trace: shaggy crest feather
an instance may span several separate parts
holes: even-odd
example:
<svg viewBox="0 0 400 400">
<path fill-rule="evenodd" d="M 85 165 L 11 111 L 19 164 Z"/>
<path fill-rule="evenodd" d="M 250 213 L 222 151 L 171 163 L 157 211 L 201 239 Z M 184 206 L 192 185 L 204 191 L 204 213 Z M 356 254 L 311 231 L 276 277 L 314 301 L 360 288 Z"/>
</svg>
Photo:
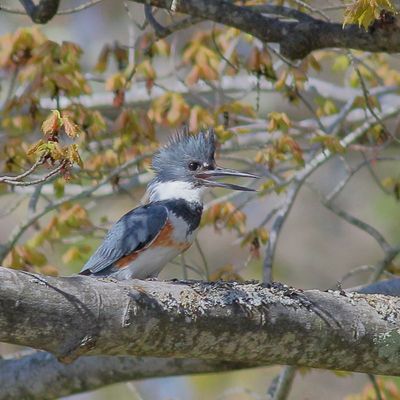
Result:
<svg viewBox="0 0 400 400">
<path fill-rule="evenodd" d="M 185 178 L 187 167 L 187 162 L 195 160 L 201 164 L 206 163 L 214 164 L 215 142 L 215 135 L 212 129 L 200 131 L 199 133 L 194 135 L 189 133 L 186 128 L 172 137 L 167 145 L 163 147 L 155 153 L 152 163 L 152 168 L 156 174 L 157 181 L 177 180 L 181 180 Z"/>
</svg>

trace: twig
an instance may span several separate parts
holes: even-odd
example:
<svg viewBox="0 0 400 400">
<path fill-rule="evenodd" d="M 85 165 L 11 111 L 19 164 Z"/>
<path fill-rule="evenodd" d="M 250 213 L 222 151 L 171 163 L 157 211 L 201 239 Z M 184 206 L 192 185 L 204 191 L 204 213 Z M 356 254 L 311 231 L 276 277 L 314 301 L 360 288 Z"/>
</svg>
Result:
<svg viewBox="0 0 400 400">
<path fill-rule="evenodd" d="M 25 199 L 26 201 L 26 196 L 22 195 L 20 198 L 12 202 L 12 204 L 10 204 L 10 206 L 4 209 L 0 212 L 0 218 L 3 218 L 14 212 L 21 204 Z"/>
<path fill-rule="evenodd" d="M 375 392 L 376 398 L 376 400 L 383 400 L 383 397 L 376 378 L 373 374 L 367 374 L 368 377 L 371 382 L 372 385 Z"/>
<path fill-rule="evenodd" d="M 217 52 L 221 58 L 222 60 L 219 66 L 218 71 L 219 75 L 222 75 L 227 65 L 228 65 L 236 71 L 238 71 L 239 70 L 237 66 L 232 63 L 229 59 L 231 56 L 235 48 L 238 43 L 238 38 L 234 39 L 231 43 L 228 49 L 225 54 L 222 52 L 217 42 L 215 33 L 216 23 L 214 23 L 211 32 L 211 36 L 214 47 Z"/>
<path fill-rule="evenodd" d="M 0 176 L 0 183 L 7 181 L 18 181 L 26 177 L 31 174 L 41 165 L 45 162 L 45 157 L 40 157 L 28 170 L 21 174 L 16 176 Z"/>
<path fill-rule="evenodd" d="M 275 377 L 267 392 L 268 400 L 285 400 L 288 396 L 298 367 L 292 366 L 285 366 L 279 375 Z"/>
<path fill-rule="evenodd" d="M 380 232 L 372 226 L 363 221 L 358 218 L 351 215 L 338 207 L 331 202 L 327 202 L 322 199 L 322 204 L 331 211 L 338 216 L 342 218 L 349 223 L 354 226 L 362 230 L 368 234 L 375 239 L 385 253 L 386 253 L 392 249 L 392 247 L 386 240 Z"/>
<path fill-rule="evenodd" d="M 293 2 L 306 9 L 313 13 L 320 15 L 323 19 L 327 21 L 331 21 L 330 17 L 322 11 L 321 10 L 316 8 L 301 0 L 293 0 Z"/>
<path fill-rule="evenodd" d="M 383 260 L 382 260 L 376 265 L 374 273 L 370 276 L 369 283 L 373 283 L 377 281 L 381 276 L 387 267 L 390 265 L 400 252 L 400 247 L 394 247 L 387 251 Z"/>
<path fill-rule="evenodd" d="M 202 261 L 204 268 L 206 278 L 209 282 L 210 278 L 210 273 L 208 263 L 204 253 L 201 247 L 198 239 L 196 237 L 195 241 L 195 245 L 197 249 L 202 260 Z"/>
<path fill-rule="evenodd" d="M 182 269 L 182 275 L 184 280 L 188 280 L 188 275 L 186 265 L 185 258 L 183 253 L 181 253 L 180 258 Z"/>
<path fill-rule="evenodd" d="M 120 174 L 121 172 L 130 167 L 137 164 L 150 155 L 145 153 L 144 155 L 128 161 L 119 167 L 114 169 L 108 176 L 104 178 L 96 185 L 80 192 L 80 193 L 59 200 L 48 205 L 43 209 L 32 214 L 24 221 L 19 224 L 11 233 L 8 242 L 0 247 L 0 264 L 2 263 L 5 257 L 13 246 L 15 245 L 26 230 L 33 224 L 46 214 L 58 208 L 67 202 L 70 202 L 89 197 L 91 195 L 97 190 L 104 185 Z"/>
<path fill-rule="evenodd" d="M 103 1 L 104 0 L 91 0 L 79 6 L 67 9 L 61 10 L 57 12 L 57 15 L 66 15 L 74 13 L 79 12 L 86 9 L 96 5 Z"/>
<path fill-rule="evenodd" d="M 27 186 L 36 185 L 44 182 L 55 175 L 57 175 L 69 162 L 68 160 L 64 160 L 61 164 L 47 174 L 41 178 L 35 180 L 27 181 L 13 180 L 15 179 L 9 180 L 4 178 L 0 180 L 0 182 L 14 186 Z M 26 173 L 22 174 L 20 174 L 26 176 Z"/>
<path fill-rule="evenodd" d="M 279 211 L 280 207 L 281 206 L 278 206 L 271 210 L 261 222 L 259 225 L 259 227 L 265 226 L 275 214 Z"/>
<path fill-rule="evenodd" d="M 276 248 L 280 232 L 287 217 L 293 205 L 296 198 L 297 194 L 301 187 L 303 182 L 306 178 L 306 177 L 302 179 L 295 179 L 289 187 L 284 201 L 278 212 L 276 212 L 276 216 L 273 224 L 271 229 L 269 233 L 269 238 L 266 249 L 265 257 L 263 265 L 263 278 L 264 284 L 273 281 L 272 269 Z"/>
<path fill-rule="evenodd" d="M 293 179 L 287 190 L 287 194 L 281 209 L 278 212 L 270 233 L 270 238 L 266 250 L 263 268 L 264 281 L 269 282 L 272 277 L 272 267 L 278 239 L 279 234 L 291 208 L 298 192 L 304 182 L 319 166 L 323 164 L 335 154 L 329 150 L 324 150 L 312 158 L 306 165 Z M 375 120 L 373 117 L 369 117 L 363 124 L 340 140 L 340 143 L 345 149 L 364 134 Z M 392 107 L 381 113 L 381 118 L 384 119 L 397 114 L 397 108 Z"/>
<path fill-rule="evenodd" d="M 390 190 L 389 190 L 384 186 L 374 170 L 373 169 L 370 161 L 366 159 L 368 158 L 366 156 L 363 151 L 362 154 L 362 156 L 366 162 L 366 165 L 369 172 L 372 178 L 380 190 L 384 193 L 388 195 L 390 195 L 392 194 Z"/>
<path fill-rule="evenodd" d="M 5 106 L 11 98 L 13 94 L 15 87 L 16 82 L 19 71 L 19 67 L 17 66 L 13 71 L 11 76 L 11 80 L 9 85 L 8 88 L 7 94 L 3 103 L 3 109 Z"/>
<path fill-rule="evenodd" d="M 365 272 L 369 272 L 375 270 L 375 266 L 371 265 L 361 265 L 354 268 L 353 268 L 344 275 L 342 277 L 333 288 L 330 289 L 335 290 L 338 286 L 342 287 L 345 281 L 357 275 L 358 274 Z M 393 278 L 392 274 L 388 273 L 390 278 Z"/>
<path fill-rule="evenodd" d="M 152 26 L 155 32 L 157 37 L 164 37 L 168 35 L 168 30 L 162 25 L 157 21 L 153 14 L 152 10 L 152 6 L 149 4 L 145 4 L 144 6 L 144 10 L 145 16 L 150 25 Z"/>
<path fill-rule="evenodd" d="M 325 198 L 327 202 L 331 202 L 335 198 L 337 197 L 347 184 L 353 176 L 365 166 L 369 166 L 372 160 L 365 158 L 363 162 L 360 163 L 356 166 L 349 170 L 345 177 L 341 180 L 338 184 Z M 392 157 L 374 157 L 374 161 L 378 162 L 391 161 L 399 161 L 399 157 Z M 388 194 L 390 193 L 385 193 Z"/>
<path fill-rule="evenodd" d="M 333 11 L 340 10 L 350 7 L 348 6 L 352 4 L 350 3 L 346 4 L 338 5 L 324 7 L 319 10 L 324 11 Z"/>
<path fill-rule="evenodd" d="M 185 263 L 185 267 L 189 270 L 194 272 L 196 274 L 203 279 L 207 279 L 200 269 L 193 265 L 187 264 L 189 263 Z M 173 260 L 172 259 L 171 263 L 178 266 L 182 266 L 181 262 Z"/>
<path fill-rule="evenodd" d="M 389 134 L 389 135 L 393 140 L 398 141 L 399 141 L 390 131 L 375 111 L 373 107 L 370 102 L 369 96 L 370 94 L 364 79 L 362 75 L 360 70 L 356 64 L 355 59 L 351 51 L 349 49 L 347 52 L 356 73 L 360 82 L 360 83 L 365 101 L 368 110 L 374 117 L 379 125 L 381 126 L 385 133 Z"/>
</svg>

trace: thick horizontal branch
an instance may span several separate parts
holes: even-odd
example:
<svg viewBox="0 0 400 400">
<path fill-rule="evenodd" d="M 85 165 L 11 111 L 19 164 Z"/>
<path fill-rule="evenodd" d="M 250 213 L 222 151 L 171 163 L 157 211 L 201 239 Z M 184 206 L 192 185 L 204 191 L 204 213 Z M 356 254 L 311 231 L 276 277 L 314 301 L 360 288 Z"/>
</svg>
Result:
<svg viewBox="0 0 400 400">
<path fill-rule="evenodd" d="M 140 357 L 97 356 L 81 357 L 70 364 L 60 363 L 51 353 L 30 351 L 25 354 L 12 355 L 5 359 L 0 360 L 0 400 L 17 400 L 24 398 L 46 400 L 97 389 L 106 385 L 140 379 L 199 373 L 218 372 L 250 367 L 250 365 L 239 363 L 231 363 L 215 361 L 185 359 Z M 400 279 L 380 282 L 358 290 L 367 293 L 383 293 L 398 296 L 400 292 Z"/>
<path fill-rule="evenodd" d="M 0 268 L 0 341 L 28 346 L 49 351 L 64 361 L 70 361 L 82 355 L 126 355 L 221 360 L 257 365 L 283 364 L 355 371 L 381 374 L 400 375 L 400 366 L 394 356 L 400 350 L 399 315 L 400 298 L 340 292 L 327 293 L 316 290 L 302 291 L 284 286 L 265 287 L 257 283 L 156 282 L 134 280 L 119 283 L 85 277 L 53 278 Z"/>
<path fill-rule="evenodd" d="M 239 363 L 226 363 L 218 361 L 183 359 L 168 359 L 145 357 L 120 357 L 100 356 L 82 357 L 70 364 L 59 363 L 56 358 L 47 352 L 37 352 L 32 354 L 13 359 L 0 360 L 0 400 L 15 400 L 26 399 L 49 400 L 73 394 L 97 389 L 106 385 L 140 379 L 214 372 L 243 368 L 247 366 Z"/>
<path fill-rule="evenodd" d="M 377 24 L 367 31 L 355 25 L 343 27 L 341 23 L 326 21 L 314 18 L 310 15 L 288 7 L 265 6 L 253 7 L 239 6 L 225 0 L 187 0 L 183 1 L 161 0 L 131 0 L 131 1 L 170 10 L 173 4 L 173 11 L 181 12 L 197 19 L 209 20 L 239 29 L 254 36 L 265 42 L 279 44 L 282 55 L 292 59 L 302 59 L 314 50 L 329 48 L 348 48 L 374 52 L 382 52 L 395 53 L 400 51 L 400 26 L 394 18 L 392 22 L 381 26 Z M 37 23 L 46 23 L 57 13 L 59 0 L 41 0 L 37 6 L 30 0 L 20 0 L 31 19 Z M 290 20 L 280 18 L 290 18 Z"/>
<path fill-rule="evenodd" d="M 264 15 L 259 11 L 250 7 L 238 6 L 226 1 L 218 0 L 187 0 L 174 2 L 174 10 L 194 17 L 201 18 L 237 28 L 258 38 L 264 42 L 279 43 L 282 55 L 292 59 L 302 59 L 312 51 L 325 48 L 348 48 L 374 52 L 383 52 L 394 53 L 400 51 L 400 28 L 396 22 L 384 27 L 377 27 L 368 31 L 353 25 L 343 28 L 341 24 L 315 19 L 308 15 L 295 21 L 282 20 L 278 18 Z M 130 0 L 139 3 L 148 4 L 169 10 L 172 4 L 171 0 Z"/>
</svg>

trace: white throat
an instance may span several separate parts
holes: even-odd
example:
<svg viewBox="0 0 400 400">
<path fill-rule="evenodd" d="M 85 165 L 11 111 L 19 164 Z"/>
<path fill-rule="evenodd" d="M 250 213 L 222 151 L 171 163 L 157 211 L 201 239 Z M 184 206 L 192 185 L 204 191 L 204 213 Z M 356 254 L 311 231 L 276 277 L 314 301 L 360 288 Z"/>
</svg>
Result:
<svg viewBox="0 0 400 400">
<path fill-rule="evenodd" d="M 162 200 L 179 199 L 183 199 L 189 202 L 196 202 L 202 204 L 204 195 L 207 189 L 208 188 L 202 187 L 193 187 L 189 182 L 181 181 L 177 181 L 159 182 L 155 181 L 150 184 L 148 188 L 149 198 L 150 202 L 158 201 Z"/>
</svg>

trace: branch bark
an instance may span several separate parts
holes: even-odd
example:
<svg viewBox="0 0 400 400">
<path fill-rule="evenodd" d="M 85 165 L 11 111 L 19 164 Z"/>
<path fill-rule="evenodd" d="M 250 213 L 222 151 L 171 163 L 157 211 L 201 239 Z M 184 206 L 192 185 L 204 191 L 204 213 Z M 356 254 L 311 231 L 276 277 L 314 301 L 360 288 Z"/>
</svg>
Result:
<svg viewBox="0 0 400 400">
<path fill-rule="evenodd" d="M 140 379 L 214 372 L 245 368 L 246 364 L 234 363 L 228 363 L 217 361 L 185 359 L 172 359 L 152 358 L 96 356 L 82 357 L 71 364 L 62 364 L 51 354 L 44 352 L 37 352 L 20 358 L 0 360 L 0 400 L 51 400 L 60 397 L 97 389 L 106 385 Z"/>
<path fill-rule="evenodd" d="M 239 6 L 227 1 L 218 0 L 187 0 L 174 2 L 174 11 L 183 13 L 193 17 L 212 21 L 236 28 L 252 35 L 265 42 L 279 44 L 282 55 L 290 59 L 302 59 L 315 50 L 327 48 L 340 48 L 355 49 L 373 52 L 380 52 L 395 53 L 400 51 L 400 26 L 394 18 L 393 22 L 384 26 L 375 25 L 367 31 L 355 25 L 350 25 L 343 28 L 342 24 L 317 19 L 308 14 L 286 7 L 267 6 L 253 7 Z M 59 0 L 41 0 L 37 6 L 30 0 L 20 0 L 30 18 L 37 23 L 46 23 L 57 15 Z M 172 0 L 129 0 L 134 2 L 165 9 L 171 10 Z M 285 17 L 290 16 L 294 20 L 281 20 L 281 16 Z M 270 16 L 275 14 L 279 16 Z"/>
<path fill-rule="evenodd" d="M 316 290 L 303 291 L 280 285 L 269 288 L 257 283 L 156 282 L 136 280 L 118 283 L 79 276 L 64 278 L 46 277 L 0 267 L 0 341 L 23 345 L 50 351 L 63 361 L 71 361 L 82 355 L 127 355 L 221 360 L 257 365 L 285 364 L 381 374 L 400 375 L 400 366 L 393 354 L 400 350 L 399 315 L 400 299 L 386 296 L 338 292 L 327 293 Z"/>
<path fill-rule="evenodd" d="M 400 51 L 400 27 L 396 22 L 383 28 L 377 27 L 368 31 L 353 25 L 343 28 L 342 24 L 323 21 L 304 14 L 307 18 L 300 19 L 296 21 L 284 21 L 280 19 L 264 15 L 252 7 L 238 6 L 227 1 L 205 0 L 175 1 L 175 11 L 212 21 L 236 28 L 252 35 L 265 42 L 279 43 L 281 54 L 291 59 L 299 59 L 303 58 L 315 50 L 331 47 L 357 49 L 366 51 L 395 53 Z M 136 2 L 170 10 L 172 0 L 130 0 Z"/>
<path fill-rule="evenodd" d="M 23 6 L 31 19 L 35 23 L 44 24 L 51 20 L 57 13 L 60 1 L 58 0 L 40 0 L 37 5 L 31 0 L 20 0 L 20 2 Z"/>
</svg>

